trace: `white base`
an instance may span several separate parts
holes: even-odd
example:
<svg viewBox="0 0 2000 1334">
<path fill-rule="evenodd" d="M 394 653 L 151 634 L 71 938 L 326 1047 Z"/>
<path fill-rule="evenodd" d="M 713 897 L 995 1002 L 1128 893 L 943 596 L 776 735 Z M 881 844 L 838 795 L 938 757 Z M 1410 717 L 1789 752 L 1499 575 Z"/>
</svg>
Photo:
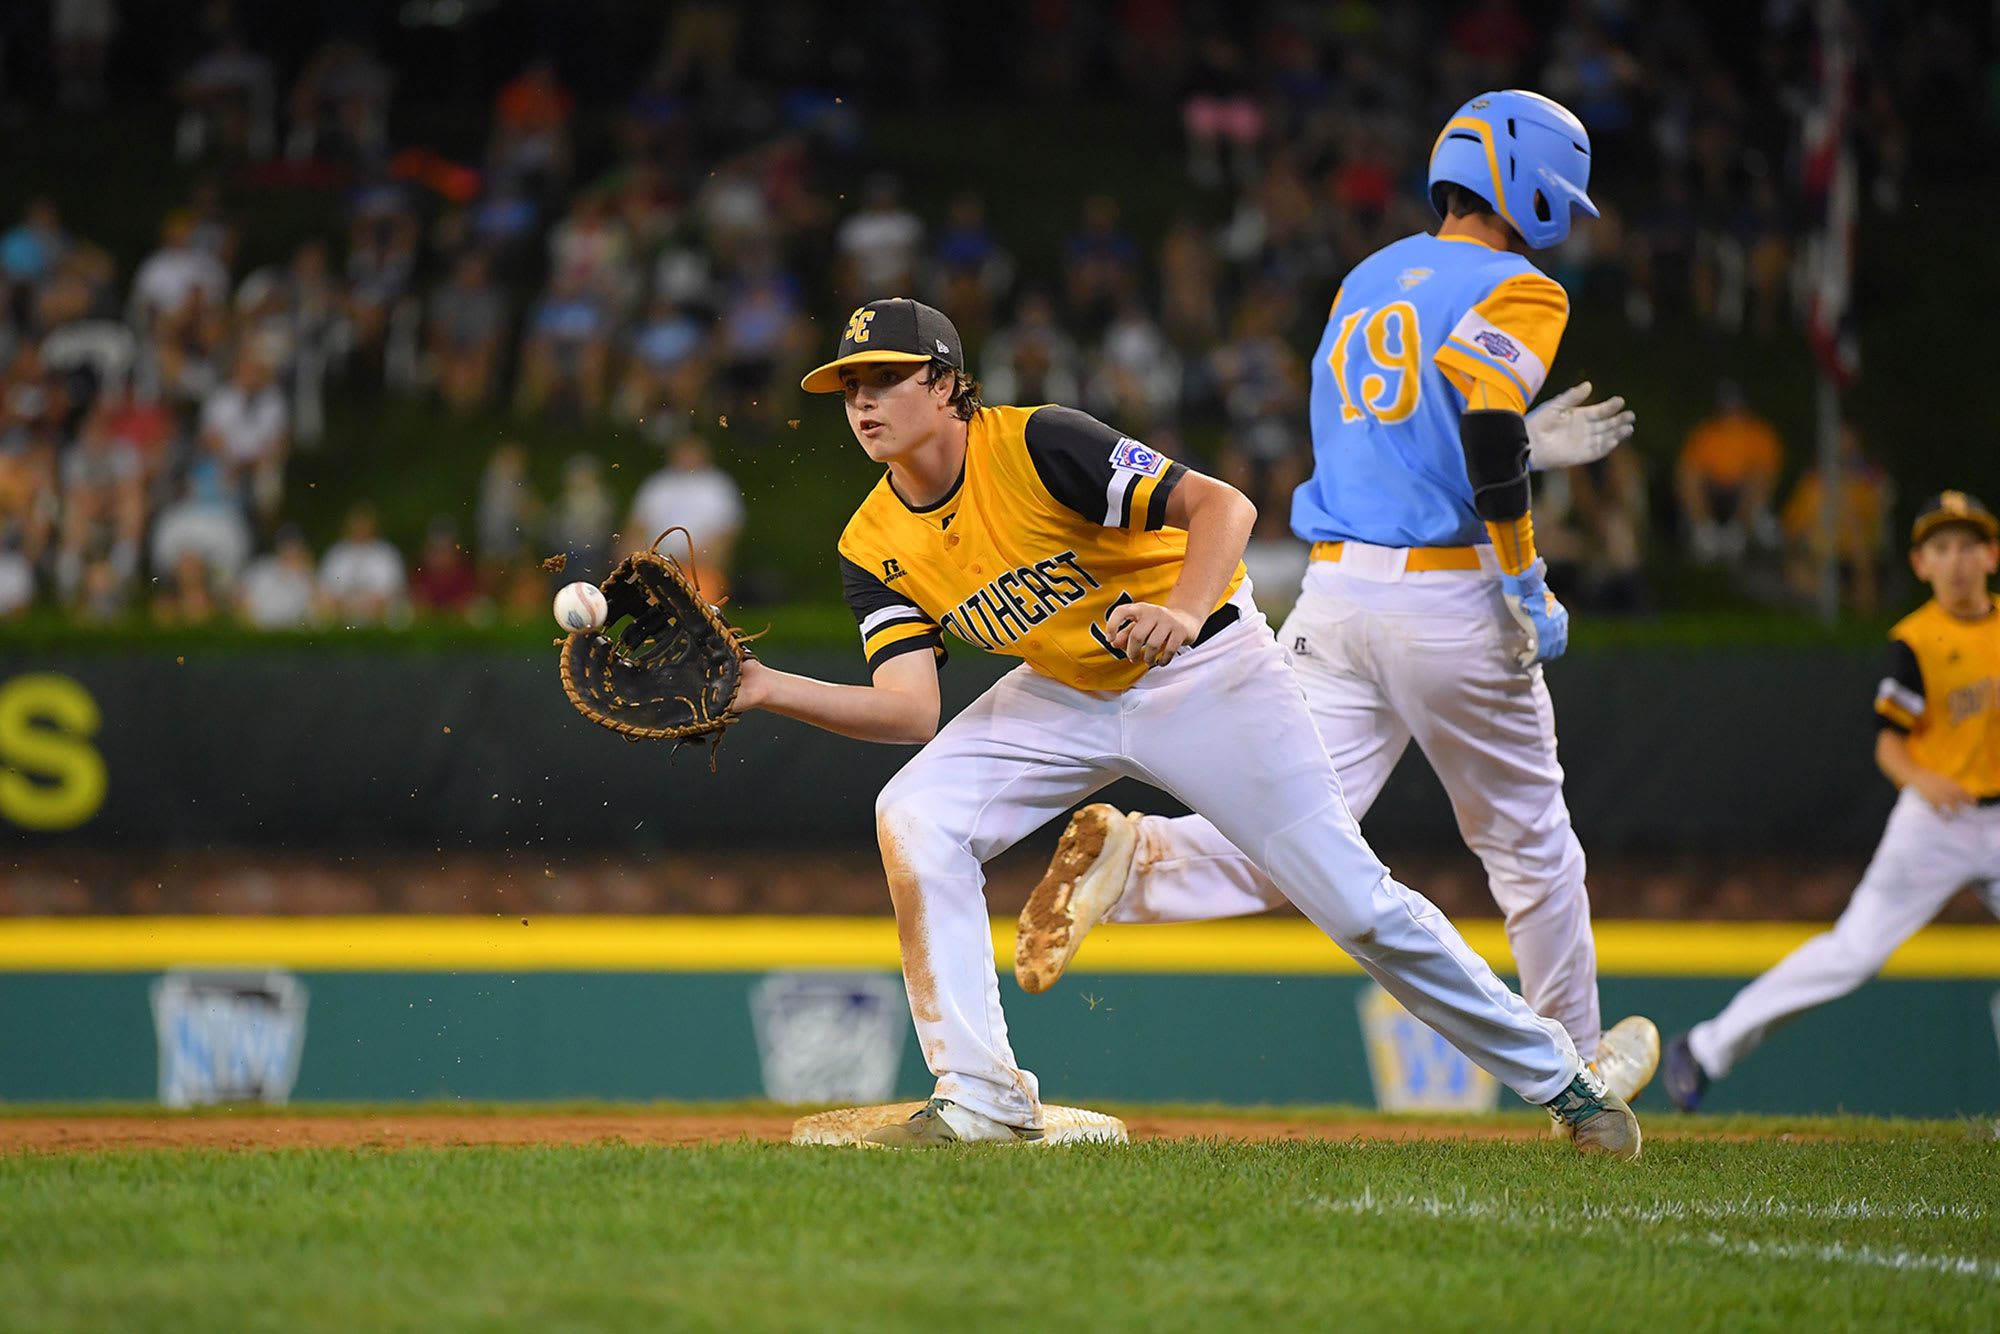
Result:
<svg viewBox="0 0 2000 1334">
<path fill-rule="evenodd" d="M 856 1145 L 869 1130 L 904 1121 L 923 1107 L 923 1102 L 904 1103 L 831 1110 L 796 1120 L 790 1142 L 796 1145 Z M 1086 1142 L 1129 1143 L 1125 1124 L 1117 1118 L 1084 1109 L 1044 1105 L 1045 1138 L 1030 1143 L 1047 1144 Z"/>
</svg>

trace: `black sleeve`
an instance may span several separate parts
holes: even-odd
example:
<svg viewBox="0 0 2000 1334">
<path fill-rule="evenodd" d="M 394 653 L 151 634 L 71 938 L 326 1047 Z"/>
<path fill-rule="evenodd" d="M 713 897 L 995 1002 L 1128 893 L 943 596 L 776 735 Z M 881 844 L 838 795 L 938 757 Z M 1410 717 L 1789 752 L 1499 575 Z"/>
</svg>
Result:
<svg viewBox="0 0 2000 1334">
<path fill-rule="evenodd" d="M 1901 639 L 1892 640 L 1886 672 L 1877 689 L 1875 704 L 1878 726 L 1908 733 L 1925 714 L 1925 687 L 1920 663 L 1912 647 Z"/>
<path fill-rule="evenodd" d="M 1167 499 L 1187 468 L 1079 410 L 1057 406 L 1038 408 L 1028 419 L 1023 432 L 1027 453 L 1041 481 L 1058 503 L 1082 517 L 1108 527 L 1153 531 L 1164 526 Z"/>
<path fill-rule="evenodd" d="M 895 592 L 885 579 L 842 554 L 840 564 L 844 596 L 859 625 L 867 664 L 871 671 L 898 655 L 927 648 L 934 651 L 940 665 L 947 659 L 939 626 L 909 599 Z"/>
</svg>

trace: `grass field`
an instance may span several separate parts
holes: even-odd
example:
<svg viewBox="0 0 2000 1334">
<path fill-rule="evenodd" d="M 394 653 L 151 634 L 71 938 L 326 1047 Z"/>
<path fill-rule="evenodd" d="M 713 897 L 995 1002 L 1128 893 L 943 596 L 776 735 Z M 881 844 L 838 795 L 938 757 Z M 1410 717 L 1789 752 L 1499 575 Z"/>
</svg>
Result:
<svg viewBox="0 0 2000 1334">
<path fill-rule="evenodd" d="M 982 1148 L 907 1156 L 741 1140 L 678 1148 L 626 1143 L 408 1148 L 196 1149 L 47 1153 L 0 1149 L 0 1325 L 10 1329 L 195 1328 L 1036 1328 L 1683 1329 L 1991 1329 L 2000 1314 L 2000 1142 L 1991 1123 L 1663 1122 L 1636 1166 L 1580 1160 L 1519 1116 L 1448 1131 L 1401 1143 L 1378 1138 L 1383 1122 L 1319 1114 L 1307 1139 L 1157 1138 L 1122 1147 Z"/>
</svg>

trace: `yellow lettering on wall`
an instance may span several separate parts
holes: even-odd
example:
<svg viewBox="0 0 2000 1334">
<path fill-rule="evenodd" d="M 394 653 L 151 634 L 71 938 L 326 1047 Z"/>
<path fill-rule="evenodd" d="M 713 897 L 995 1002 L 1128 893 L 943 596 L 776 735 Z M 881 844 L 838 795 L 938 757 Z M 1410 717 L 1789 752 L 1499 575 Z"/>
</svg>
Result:
<svg viewBox="0 0 2000 1334">
<path fill-rule="evenodd" d="M 102 806 L 109 783 L 102 756 L 91 743 L 101 723 L 100 710 L 91 695 L 75 680 L 57 674 L 37 673 L 18 676 L 0 686 L 0 818 L 24 828 L 43 831 L 75 828 L 92 818 Z"/>
</svg>

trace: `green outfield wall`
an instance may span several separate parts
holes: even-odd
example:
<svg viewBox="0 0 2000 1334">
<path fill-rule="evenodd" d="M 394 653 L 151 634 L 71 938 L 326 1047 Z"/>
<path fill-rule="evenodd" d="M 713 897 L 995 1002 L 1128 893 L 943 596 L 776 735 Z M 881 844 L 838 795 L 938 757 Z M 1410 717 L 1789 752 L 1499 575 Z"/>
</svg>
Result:
<svg viewBox="0 0 2000 1334">
<path fill-rule="evenodd" d="M 893 977 L 894 925 L 878 919 L 377 919 L 37 919 L 0 924 L 0 1100 L 24 1102 L 154 1099 L 162 1052 L 151 1006 L 156 981 L 173 966 L 283 966 L 310 994 L 293 1100 L 735 1099 L 766 1096 L 751 995 L 770 976 L 843 970 Z M 1279 1104 L 1375 1102 L 1358 1003 L 1367 980 L 1307 924 L 1290 919 L 1207 926 L 1106 928 L 1095 934 L 1071 975 L 1045 996 L 1022 995 L 1010 977 L 1011 923 L 994 923 L 1013 1046 L 1051 1099 Z M 1882 979 L 1786 1028 L 1713 1095 L 1714 1110 L 1937 1116 L 2000 1113 L 2000 927 L 1932 927 L 1899 952 Z M 1648 1013 L 1668 1032 L 1714 1012 L 1742 983 L 1815 929 L 1787 924 L 1728 925 L 1600 923 L 1605 1014 Z M 904 1042 L 893 1091 L 915 1097 L 929 1086 L 913 1042 Z M 1509 965 L 1497 923 L 1471 922 L 1467 939 L 1503 969 Z"/>
<path fill-rule="evenodd" d="M 711 774 L 706 750 L 631 744 L 582 720 L 561 696 L 553 650 L 396 653 L 243 649 L 187 654 L 0 656 L 0 845 L 503 848 L 554 845 L 653 849 L 728 842 L 871 842 L 873 796 L 913 751 L 861 744 L 760 714 L 731 729 Z M 1879 835 L 1893 793 L 1873 770 L 1870 703 L 1880 668 L 1875 654 L 1849 648 L 1614 648 L 1572 654 L 1549 667 L 1575 824 L 1591 850 L 1865 852 Z M 1443 792 L 1412 751 L 1368 817 L 1368 835 L 1389 850 L 1457 839 Z M 946 712 L 955 712 L 996 678 L 1004 661 L 964 651 L 945 670 Z M 770 645 L 774 664 L 839 680 L 860 680 L 857 656 L 789 653 Z M 1129 783 L 1110 799 L 1171 811 L 1171 803 Z"/>
</svg>

